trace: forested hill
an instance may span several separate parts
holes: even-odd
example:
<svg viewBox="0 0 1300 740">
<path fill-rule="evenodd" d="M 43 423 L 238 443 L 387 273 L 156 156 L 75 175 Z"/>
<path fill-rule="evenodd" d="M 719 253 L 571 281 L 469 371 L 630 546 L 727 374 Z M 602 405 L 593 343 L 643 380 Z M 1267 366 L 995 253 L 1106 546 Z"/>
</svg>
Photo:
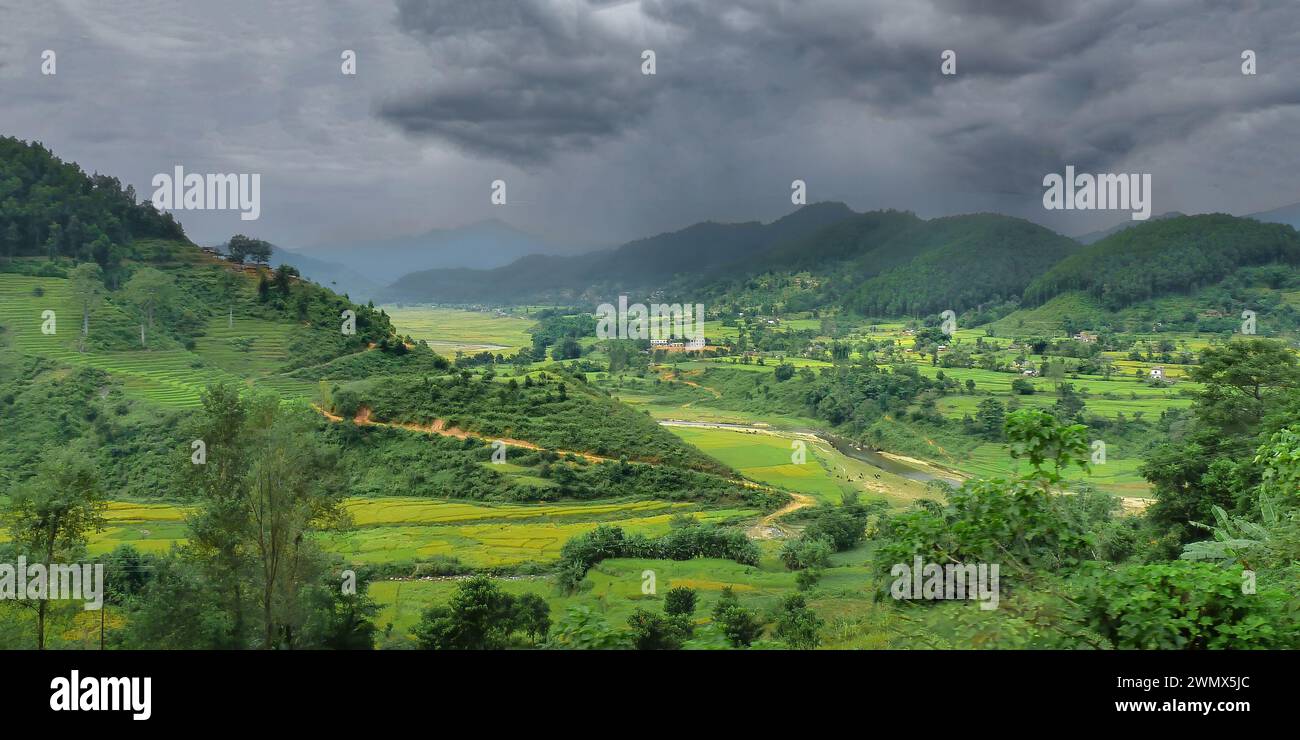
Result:
<svg viewBox="0 0 1300 740">
<path fill-rule="evenodd" d="M 98 174 L 88 175 L 75 163 L 64 162 L 39 143 L 28 143 L 12 137 L 0 137 L 0 250 L 6 258 L 21 256 L 69 257 L 81 261 L 94 261 L 109 274 L 129 255 L 133 240 L 150 237 L 186 241 L 182 227 L 170 214 L 158 212 L 147 199 L 140 203 L 132 185 L 123 186 L 117 178 Z"/>
<path fill-rule="evenodd" d="M 946 309 L 961 311 L 989 302 L 999 302 L 1019 296 L 1029 282 L 1079 248 L 1076 242 L 1043 227 L 1024 220 L 995 214 L 973 214 L 931 220 L 912 230 L 904 244 L 915 257 L 904 263 L 888 269 L 854 287 L 842 302 L 847 309 L 865 315 L 895 316 L 937 313 Z"/>
<path fill-rule="evenodd" d="M 1157 296 L 1185 292 L 1218 282 L 1240 267 L 1277 263 L 1300 264 L 1300 235 L 1290 226 L 1219 214 L 1209 214 L 1152 221 L 1114 234 L 1071 255 L 1031 282 L 1024 294 L 1026 302 L 1036 306 L 1068 291 L 1082 291 L 1094 297 L 1107 309 L 1114 310 Z"/>
<path fill-rule="evenodd" d="M 375 345 L 393 345 L 396 336 L 387 316 L 300 278 L 293 268 L 235 265 L 200 251 L 170 213 L 159 213 L 147 199 L 140 203 L 134 188 L 111 176 L 87 173 L 75 163 L 64 162 L 43 145 L 0 136 L 0 272 L 9 276 L 0 287 L 0 324 L 6 349 L 93 364 L 95 351 L 153 353 L 173 353 L 176 362 L 197 371 L 204 360 L 186 355 L 223 327 L 229 329 L 237 316 L 262 322 L 289 346 L 280 348 L 280 370 L 323 361 Z M 73 315 L 82 330 L 78 336 L 59 331 L 47 337 L 26 321 L 49 308 L 58 316 Z M 345 334 L 338 329 L 343 310 L 355 312 L 356 333 Z"/>
</svg>

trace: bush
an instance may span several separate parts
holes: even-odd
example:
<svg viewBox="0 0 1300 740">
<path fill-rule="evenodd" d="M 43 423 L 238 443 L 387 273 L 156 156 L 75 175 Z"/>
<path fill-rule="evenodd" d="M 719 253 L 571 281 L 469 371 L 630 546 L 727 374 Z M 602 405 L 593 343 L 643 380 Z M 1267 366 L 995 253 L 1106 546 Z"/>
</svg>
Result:
<svg viewBox="0 0 1300 740">
<path fill-rule="evenodd" d="M 798 540 L 786 542 L 780 550 L 779 556 L 788 569 L 800 571 L 810 568 L 824 568 L 830 566 L 830 557 L 832 553 L 832 546 L 828 540 L 819 538 L 811 539 L 805 537 Z"/>
<path fill-rule="evenodd" d="M 748 647 L 762 635 L 764 624 L 753 611 L 739 606 L 739 602 L 731 587 L 727 586 L 723 588 L 712 614 L 714 622 L 718 624 L 732 647 Z"/>
<path fill-rule="evenodd" d="M 1253 594 L 1244 594 L 1242 568 L 1223 569 L 1207 563 L 1176 561 L 1146 565 L 1130 565 L 1114 570 L 1097 570 L 1086 576 L 1076 597 L 1085 625 L 1119 649 L 1293 649 L 1300 646 L 1300 626 L 1293 611 L 1288 610 L 1288 597 L 1283 591 L 1263 590 Z"/>
<path fill-rule="evenodd" d="M 697 604 L 697 595 L 694 589 L 685 586 L 671 588 L 666 595 L 664 611 L 671 616 L 682 616 L 689 617 L 693 615 Z"/>
<path fill-rule="evenodd" d="M 782 599 L 777 621 L 775 633 L 793 649 L 814 649 L 821 643 L 820 632 L 825 623 L 807 606 L 804 596 L 800 594 L 790 594 Z"/>
<path fill-rule="evenodd" d="M 684 616 L 669 616 L 656 614 L 639 608 L 628 618 L 628 623 L 632 630 L 632 641 L 637 650 L 678 650 L 691 635 L 691 626 L 688 618 Z"/>
</svg>

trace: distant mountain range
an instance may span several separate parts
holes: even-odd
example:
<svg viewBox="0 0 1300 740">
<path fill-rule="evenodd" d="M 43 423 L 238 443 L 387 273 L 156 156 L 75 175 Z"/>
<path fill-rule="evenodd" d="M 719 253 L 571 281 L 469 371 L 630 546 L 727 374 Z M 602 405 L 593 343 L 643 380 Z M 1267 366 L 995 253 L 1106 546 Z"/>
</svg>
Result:
<svg viewBox="0 0 1300 740">
<path fill-rule="evenodd" d="M 609 295 L 619 290 L 662 286 L 675 280 L 690 280 L 715 275 L 755 258 L 776 245 L 802 237 L 855 214 L 841 202 L 807 205 L 776 221 L 766 224 L 755 222 L 724 224 L 713 222 L 698 223 L 684 229 L 626 243 L 614 249 L 573 256 L 530 255 L 507 265 L 488 270 L 446 269 L 423 270 L 406 275 L 386 288 L 385 297 L 392 300 L 452 302 L 481 301 L 513 302 L 534 299 L 572 299 L 582 295 Z"/>
<path fill-rule="evenodd" d="M 385 299 L 401 301 L 461 302 L 584 301 L 609 299 L 621 292 L 664 292 L 692 296 L 746 289 L 745 284 L 762 275 L 807 273 L 819 276 L 816 302 L 837 301 L 854 310 L 887 312 L 941 310 L 938 306 L 955 308 L 1019 294 L 1029 282 L 1079 246 L 1076 242 L 1028 221 L 997 214 L 975 214 L 927 220 L 902 210 L 857 213 L 841 202 L 807 205 L 772 223 L 699 223 L 681 230 L 630 242 L 610 251 L 571 257 L 528 257 L 492 270 L 425 270 L 404 276 L 383 290 Z"/>
<path fill-rule="evenodd" d="M 623 293 L 643 299 L 662 297 L 751 305 L 781 304 L 787 311 L 833 306 L 866 316 L 932 315 L 946 309 L 959 311 L 1011 302 L 1037 306 L 1063 293 L 1083 291 L 1112 310 L 1161 295 L 1186 292 L 1217 283 L 1241 267 L 1300 261 L 1300 238 L 1294 229 L 1224 214 L 1192 216 L 1171 212 L 1071 239 L 1026 220 L 993 213 L 971 214 L 925 220 L 903 211 L 855 212 L 842 203 L 819 203 L 803 207 L 772 223 L 703 223 L 598 252 L 572 256 L 530 255 L 491 269 L 430 269 L 407 274 L 380 291 L 384 300 L 440 303 L 603 302 Z M 1300 209 L 1295 207 L 1263 214 L 1280 222 Z"/>
<path fill-rule="evenodd" d="M 340 242 L 288 249 L 277 247 L 271 264 L 287 263 L 295 267 L 306 277 L 345 293 L 355 300 L 364 301 L 381 297 L 382 287 L 410 273 L 432 269 L 453 270 L 462 269 L 485 270 L 503 266 L 526 256 L 575 254 L 591 248 L 556 245 L 517 229 L 496 218 L 453 229 L 435 229 L 418 235 L 371 241 Z"/>
<path fill-rule="evenodd" d="M 1250 214 L 1246 217 L 1266 222 L 1279 223 L 1287 224 L 1300 231 L 1300 203 L 1293 204 L 1272 210 Z"/>
<path fill-rule="evenodd" d="M 870 315 L 915 315 L 1021 298 L 1040 304 L 1058 290 L 1085 288 L 1086 280 L 1072 276 L 1068 266 L 1089 260 L 1090 246 L 1105 245 L 1130 232 L 1149 235 L 1100 252 L 1111 256 L 1094 266 L 1103 273 L 1120 259 L 1115 249 L 1130 249 L 1172 233 L 1185 241 L 1199 239 L 1199 232 L 1180 227 L 1150 231 L 1152 224 L 1168 222 L 1250 235 L 1242 219 L 1220 214 L 1218 221 L 1169 211 L 1146 221 L 1127 221 L 1070 239 L 1029 221 L 997 214 L 971 214 L 925 220 L 903 211 L 855 212 L 842 202 L 808 204 L 773 222 L 701 223 L 598 251 L 553 245 L 496 220 L 409 237 L 290 250 L 277 247 L 272 262 L 293 264 L 307 277 L 360 301 L 458 303 L 580 302 L 608 300 L 621 293 L 667 294 L 716 297 L 765 275 L 817 275 L 817 295 L 795 300 L 800 306 L 831 305 Z M 1300 227 L 1300 203 L 1245 218 Z M 1141 275 L 1115 275 L 1108 290 L 1115 291 Z M 1162 245 L 1160 263 L 1180 250 L 1177 243 Z M 1211 274 L 1175 278 L 1183 288 Z M 1274 232 L 1263 231 L 1251 238 L 1273 242 Z M 1259 264 L 1252 251 L 1246 258 L 1229 263 Z M 1126 286 L 1127 301 L 1142 292 Z"/>
</svg>

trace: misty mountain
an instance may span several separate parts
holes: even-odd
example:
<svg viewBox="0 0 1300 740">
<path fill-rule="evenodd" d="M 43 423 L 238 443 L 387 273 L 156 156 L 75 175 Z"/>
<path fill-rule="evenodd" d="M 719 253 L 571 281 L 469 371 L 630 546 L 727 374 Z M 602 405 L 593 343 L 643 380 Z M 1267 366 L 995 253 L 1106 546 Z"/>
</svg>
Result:
<svg viewBox="0 0 1300 740">
<path fill-rule="evenodd" d="M 617 248 L 574 256 L 530 255 L 505 266 L 489 270 L 438 269 L 413 272 L 392 283 L 383 293 L 386 300 L 423 301 L 452 303 L 482 301 L 514 302 L 532 298 L 569 299 L 582 295 L 609 296 L 620 290 L 661 287 L 674 279 L 689 279 L 710 275 L 758 256 L 773 245 L 796 239 L 853 215 L 853 211 L 840 202 L 807 205 L 772 223 L 749 222 L 728 224 L 712 222 L 698 223 L 681 230 L 629 242 Z"/>
<path fill-rule="evenodd" d="M 1281 208 L 1250 214 L 1244 217 L 1266 222 L 1287 224 L 1300 231 L 1300 203 L 1295 203 Z"/>
<path fill-rule="evenodd" d="M 273 245 L 270 262 L 272 266 L 286 264 L 298 269 L 302 276 L 340 294 L 345 294 L 353 300 L 362 303 L 369 301 L 377 295 L 381 286 L 375 281 L 344 265 L 314 257 Z"/>
<path fill-rule="evenodd" d="M 364 240 L 312 246 L 296 249 L 299 254 L 341 265 L 379 284 L 387 284 L 411 272 L 433 269 L 469 268 L 483 270 L 503 266 L 525 256 L 540 254 L 574 254 L 585 249 L 552 244 L 495 219 L 491 219 L 455 229 L 435 229 L 418 235 L 371 241 Z"/>
</svg>

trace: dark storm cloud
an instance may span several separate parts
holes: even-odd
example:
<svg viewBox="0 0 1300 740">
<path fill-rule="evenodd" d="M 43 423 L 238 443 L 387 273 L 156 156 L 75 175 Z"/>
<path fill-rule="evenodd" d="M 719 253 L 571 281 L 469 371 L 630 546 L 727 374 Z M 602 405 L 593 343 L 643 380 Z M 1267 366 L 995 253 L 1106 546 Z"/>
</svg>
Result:
<svg viewBox="0 0 1300 740">
<path fill-rule="evenodd" d="M 561 242 L 605 245 L 706 220 L 774 219 L 790 211 L 790 180 L 807 180 L 810 200 L 843 199 L 856 209 L 907 208 L 926 216 L 1000 209 L 1074 234 L 1113 224 L 1116 214 L 1042 210 L 1042 176 L 1070 165 L 1092 172 L 1151 172 L 1156 210 L 1254 212 L 1300 200 L 1293 172 L 1300 166 L 1300 4 L 1291 0 L 657 0 L 280 0 L 144 0 L 115 4 L 78 0 L 28 3 L 0 0 L 0 133 L 41 141 L 88 169 L 113 173 L 148 193 L 151 177 L 180 163 L 195 171 L 263 173 L 264 208 L 254 234 L 289 246 L 356 237 L 407 234 L 495 217 Z M 195 212 L 181 216 L 187 229 L 201 241 L 216 241 L 249 227 L 230 214 Z M 510 206 L 491 206 L 488 185 L 498 177 L 509 180 Z M 40 75 L 40 51 L 58 50 L 58 77 Z M 359 73 L 347 78 L 338 68 L 343 48 L 357 51 Z M 1259 75 L 1241 75 L 1241 50 L 1258 52 Z M 640 74 L 644 48 L 657 52 L 657 76 Z M 940 74 L 940 53 L 957 52 L 957 75 Z"/>
<path fill-rule="evenodd" d="M 378 114 L 407 133 L 439 137 L 473 153 L 482 153 L 523 163 L 546 160 L 555 151 L 585 148 L 621 133 L 647 112 L 655 91 L 625 73 L 629 63 L 639 70 L 640 47 L 614 44 L 586 13 L 571 13 L 551 4 L 526 0 L 484 0 L 480 2 L 398 0 L 398 23 L 403 30 L 427 41 L 432 52 L 431 73 L 438 79 L 427 89 L 413 91 L 381 104 Z"/>
<path fill-rule="evenodd" d="M 594 147 L 642 129 L 649 135 L 697 136 L 704 152 L 729 145 L 725 130 L 650 130 L 704 107 L 753 131 L 767 125 L 775 132 L 792 111 L 839 100 L 858 105 L 866 115 L 902 121 L 931 138 L 938 165 L 961 186 L 1027 193 L 1066 163 L 1095 168 L 1116 165 L 1152 147 L 1242 114 L 1296 104 L 1299 75 L 1242 80 L 1237 53 L 1251 43 L 1269 47 L 1272 63 L 1300 57 L 1295 37 L 1284 30 L 1300 19 L 1296 5 L 1265 4 L 1243 23 L 1237 3 L 1196 0 L 1139 5 L 1120 0 L 1063 3 L 1050 0 L 940 0 L 795 3 L 778 0 L 653 0 L 620 4 L 629 23 L 601 23 L 606 4 L 572 5 L 535 1 L 478 3 L 399 1 L 399 21 L 407 32 L 425 37 L 436 70 L 463 64 L 464 73 L 447 75 L 382 105 L 379 115 L 408 133 L 433 136 L 478 154 L 514 161 L 546 161 L 563 152 Z M 658 53 L 659 74 L 649 85 L 639 77 L 638 40 Z M 939 54 L 947 48 L 957 53 L 958 75 L 940 75 Z"/>
</svg>

